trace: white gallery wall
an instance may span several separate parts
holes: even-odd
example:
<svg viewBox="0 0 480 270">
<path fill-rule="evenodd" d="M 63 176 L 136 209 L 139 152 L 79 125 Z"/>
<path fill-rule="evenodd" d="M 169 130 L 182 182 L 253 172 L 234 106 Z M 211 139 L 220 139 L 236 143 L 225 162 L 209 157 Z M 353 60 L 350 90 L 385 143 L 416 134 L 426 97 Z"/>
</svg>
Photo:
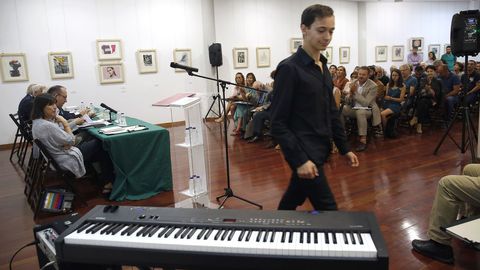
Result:
<svg viewBox="0 0 480 270">
<path fill-rule="evenodd" d="M 59 84 L 67 86 L 69 93 L 67 105 L 75 105 L 81 102 L 105 103 L 127 114 L 156 124 L 170 122 L 170 110 L 150 106 L 154 102 L 177 93 L 193 91 L 205 93 L 208 100 L 204 103 L 204 114 L 217 87 L 214 83 L 176 72 L 169 67 L 175 48 L 188 48 L 192 50 L 192 66 L 199 68 L 199 74 L 214 77 L 216 72 L 210 65 L 208 57 L 208 46 L 214 42 L 222 43 L 223 65 L 219 67 L 219 75 L 221 79 L 232 81 L 236 72 L 254 72 L 258 80 L 266 82 L 270 73 L 280 61 L 290 55 L 290 38 L 301 38 L 300 17 L 304 8 L 315 3 L 330 5 L 334 10 L 336 18 L 336 28 L 331 45 L 333 49 L 333 64 L 339 64 L 339 47 L 350 47 L 350 63 L 345 65 L 349 74 L 356 65 L 378 64 L 386 68 L 393 64 L 398 66 L 401 62 L 391 62 L 391 45 L 406 45 L 410 37 L 423 37 L 426 44 L 449 44 L 450 24 L 453 13 L 479 7 L 478 1 L 404 2 L 348 1 L 266 0 L 50 0 L 0 0 L 0 53 L 12 53 L 21 52 L 26 54 L 29 72 L 29 82 L 0 83 L 0 92 L 4 102 L 0 109 L 0 145 L 13 142 L 15 127 L 8 114 L 17 111 L 18 102 L 25 94 L 26 87 L 32 82 L 48 85 Z M 125 83 L 100 85 L 99 81 L 97 56 L 95 45 L 97 39 L 122 39 Z M 66 80 L 51 80 L 47 59 L 48 52 L 69 51 L 73 57 L 75 78 Z M 138 49 L 157 49 L 158 73 L 148 74 L 139 74 L 135 54 Z M 248 48 L 248 68 L 234 70 L 232 48 Z M 256 47 L 271 47 L 271 67 L 258 68 L 256 61 Z M 388 62 L 375 63 L 375 46 L 388 45 Z M 174 113 L 174 121 L 184 120 L 181 113 Z"/>
</svg>

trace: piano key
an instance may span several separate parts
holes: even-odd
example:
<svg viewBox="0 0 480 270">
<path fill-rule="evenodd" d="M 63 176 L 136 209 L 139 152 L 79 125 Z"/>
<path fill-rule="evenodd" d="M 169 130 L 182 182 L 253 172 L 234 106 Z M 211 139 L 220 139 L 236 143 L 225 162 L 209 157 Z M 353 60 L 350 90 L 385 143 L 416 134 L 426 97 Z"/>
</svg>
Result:
<svg viewBox="0 0 480 270">
<path fill-rule="evenodd" d="M 158 238 L 162 237 L 163 236 L 168 232 L 166 231 L 169 231 L 171 227 L 169 226 L 165 226 L 167 227 L 164 227 L 162 231 L 158 234 Z"/>
<path fill-rule="evenodd" d="M 363 240 L 360 233 L 356 232 L 357 237 L 359 241 L 360 245 L 363 245 Z"/>
<path fill-rule="evenodd" d="M 101 223 L 95 227 L 93 229 L 92 228 L 90 232 L 93 234 L 97 233 L 97 232 L 103 228 L 104 226 L 109 225 L 105 223 Z"/>
<path fill-rule="evenodd" d="M 336 233 L 332 233 L 332 240 L 333 244 L 337 244 L 337 242 Z"/>
<path fill-rule="evenodd" d="M 145 231 L 150 227 L 146 226 L 142 226 L 139 230 L 136 231 L 136 236 L 138 236 L 142 235 L 144 231 Z"/>
<path fill-rule="evenodd" d="M 168 238 L 174 231 L 178 229 L 179 228 L 177 228 L 173 226 L 171 226 L 169 230 L 164 234 L 164 238 Z"/>
<path fill-rule="evenodd" d="M 270 238 L 270 242 L 273 243 L 274 242 L 274 238 L 276 237 L 277 232 L 274 230 L 273 230 Z"/>
<path fill-rule="evenodd" d="M 184 231 L 181 233 L 180 238 L 183 239 L 184 239 L 189 232 L 189 231 L 193 229 L 189 227 L 186 227 Z"/>
<path fill-rule="evenodd" d="M 194 234 L 197 230 L 198 229 L 194 227 L 193 226 L 187 236 L 187 239 L 191 239 Z"/>
<path fill-rule="evenodd" d="M 349 236 L 352 243 L 352 244 L 356 244 L 356 242 L 353 236 L 353 233 L 349 232 L 351 233 L 348 233 Z"/>
<path fill-rule="evenodd" d="M 142 237 L 146 237 L 149 233 L 154 227 L 154 225 L 151 225 L 147 226 L 147 228 L 145 230 L 144 229 L 141 235 Z"/>
<path fill-rule="evenodd" d="M 269 230 L 266 230 L 264 235 L 263 238 L 263 242 L 267 242 L 269 233 Z"/>
<path fill-rule="evenodd" d="M 202 228 L 202 229 L 197 236 L 197 239 L 203 238 L 201 237 L 206 233 L 207 229 L 206 228 Z"/>
<path fill-rule="evenodd" d="M 178 229 L 176 233 L 175 232 L 174 238 L 178 238 L 185 229 L 185 227 L 183 226 L 179 228 Z"/>
<path fill-rule="evenodd" d="M 213 231 L 213 229 L 209 228 L 209 230 L 208 228 L 204 237 L 205 240 L 209 238 Z"/>
<path fill-rule="evenodd" d="M 263 231 L 261 230 L 257 232 L 256 242 L 260 242 Z"/>
<path fill-rule="evenodd" d="M 228 239 L 226 240 L 231 241 L 236 231 L 237 230 L 230 230 L 230 234 L 228 235 Z"/>
<path fill-rule="evenodd" d="M 252 230 L 248 230 L 248 232 L 246 238 L 247 243 L 249 241 L 252 234 Z"/>
<path fill-rule="evenodd" d="M 100 230 L 100 234 L 105 234 L 107 231 L 109 229 L 116 224 L 106 224 L 108 225 L 104 226 L 102 230 Z"/>
<path fill-rule="evenodd" d="M 285 231 L 283 231 L 281 237 L 281 243 L 285 243 L 286 236 L 287 232 Z"/>
<path fill-rule="evenodd" d="M 102 223 L 94 223 L 93 226 L 89 227 L 85 232 L 86 234 L 87 232 L 87 234 L 92 232 L 92 230 L 102 225 Z"/>
<path fill-rule="evenodd" d="M 238 241 L 242 241 L 245 234 L 246 230 L 243 230 L 242 228 L 241 232 L 238 237 Z"/>
<path fill-rule="evenodd" d="M 152 237 L 159 229 L 160 231 L 161 226 L 159 225 L 157 225 L 153 227 L 148 234 L 148 237 Z"/>
<path fill-rule="evenodd" d="M 225 229 L 222 234 L 221 237 L 222 242 L 224 240 L 225 240 L 228 234 L 229 230 Z"/>
<path fill-rule="evenodd" d="M 112 235 L 115 235 L 123 229 L 127 227 L 125 226 L 127 225 L 121 224 L 118 226 L 110 232 Z"/>
<path fill-rule="evenodd" d="M 215 230 L 217 231 L 214 237 L 214 240 L 218 240 L 219 239 L 221 235 L 223 230 L 221 229 L 217 229 L 219 230 Z"/>
<path fill-rule="evenodd" d="M 293 242 L 293 232 L 288 232 L 289 235 L 287 236 L 289 237 L 288 242 L 291 243 Z"/>
<path fill-rule="evenodd" d="M 303 241 L 304 233 L 303 232 L 299 232 L 299 243 L 302 243 L 303 245 Z"/>
<path fill-rule="evenodd" d="M 84 224 L 80 226 L 77 230 L 78 233 L 80 233 L 85 230 L 93 224 L 89 222 L 85 222 Z"/>
<path fill-rule="evenodd" d="M 329 240 L 329 233 L 328 232 L 324 232 L 324 237 L 326 245 L 327 243 L 328 245 L 330 241 Z"/>
<path fill-rule="evenodd" d="M 311 242 L 311 232 L 307 232 L 307 244 L 310 244 Z"/>
</svg>

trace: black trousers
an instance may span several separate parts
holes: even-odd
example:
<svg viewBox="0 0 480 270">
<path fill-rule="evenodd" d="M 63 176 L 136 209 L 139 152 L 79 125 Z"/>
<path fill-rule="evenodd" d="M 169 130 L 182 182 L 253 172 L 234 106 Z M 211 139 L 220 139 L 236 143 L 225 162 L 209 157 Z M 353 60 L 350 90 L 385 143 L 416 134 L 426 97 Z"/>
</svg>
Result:
<svg viewBox="0 0 480 270">
<path fill-rule="evenodd" d="M 267 111 L 262 111 L 255 113 L 253 116 L 252 122 L 253 124 L 253 135 L 256 136 L 261 136 L 264 128 L 264 124 L 266 120 L 270 120 L 270 113 Z"/>
<path fill-rule="evenodd" d="M 115 180 L 113 164 L 108 154 L 102 147 L 101 142 L 97 139 L 94 138 L 87 141 L 83 141 L 77 146 L 82 153 L 84 160 L 84 165 L 95 163 L 93 162 L 98 162 L 100 166 L 101 172 L 99 176 L 100 180 L 104 182 L 112 182 Z"/>
<path fill-rule="evenodd" d="M 292 174 L 290 183 L 279 204 L 278 210 L 295 210 L 298 206 L 302 205 L 307 198 L 310 200 L 315 210 L 337 210 L 337 204 L 329 186 L 323 170 L 323 166 L 316 164 L 320 175 L 313 179 L 300 179 L 295 171 Z"/>
<path fill-rule="evenodd" d="M 430 98 L 420 98 L 417 100 L 417 104 L 416 113 L 418 119 L 418 123 L 422 123 L 420 124 L 426 123 L 429 119 L 429 110 L 432 105 L 432 99 Z"/>
</svg>

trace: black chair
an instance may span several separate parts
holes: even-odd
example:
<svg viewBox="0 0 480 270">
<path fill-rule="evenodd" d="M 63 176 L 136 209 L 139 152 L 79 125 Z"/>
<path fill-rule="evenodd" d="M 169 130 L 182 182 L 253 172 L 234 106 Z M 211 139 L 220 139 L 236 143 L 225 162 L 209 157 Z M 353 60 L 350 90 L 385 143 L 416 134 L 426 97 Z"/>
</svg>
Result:
<svg viewBox="0 0 480 270">
<path fill-rule="evenodd" d="M 33 160 L 38 155 L 38 160 L 39 164 L 32 168 L 31 174 L 38 177 L 35 179 L 29 179 L 35 182 L 32 186 L 33 195 L 29 195 L 30 200 L 34 201 L 35 206 L 34 209 L 36 215 L 39 209 L 43 194 L 47 185 L 46 180 L 53 174 L 60 179 L 66 185 L 66 189 L 72 192 L 80 203 L 85 206 L 89 206 L 88 205 L 75 188 L 73 183 L 76 179 L 74 175 L 70 171 L 62 169 L 59 165 L 53 158 L 49 152 L 41 141 L 36 138 L 33 143 L 34 146 L 32 151 L 33 153 Z M 32 169 L 37 168 L 37 173 Z M 36 151 L 38 146 L 38 154 L 35 153 Z"/>
<path fill-rule="evenodd" d="M 17 127 L 17 131 L 16 132 L 15 137 L 10 156 L 10 161 L 13 162 L 14 155 L 18 156 L 17 157 L 17 161 L 21 168 L 21 169 L 25 171 L 24 164 L 28 149 L 32 142 L 31 129 L 29 127 L 30 123 L 23 123 L 25 124 L 20 123 L 19 118 L 17 113 L 13 114 L 8 114 Z"/>
</svg>

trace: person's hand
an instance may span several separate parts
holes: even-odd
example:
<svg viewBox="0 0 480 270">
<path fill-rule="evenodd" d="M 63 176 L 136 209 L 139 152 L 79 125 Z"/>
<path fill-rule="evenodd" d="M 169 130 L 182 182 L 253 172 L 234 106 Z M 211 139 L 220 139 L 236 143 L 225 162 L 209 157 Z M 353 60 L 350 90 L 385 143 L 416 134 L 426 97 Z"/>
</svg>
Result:
<svg viewBox="0 0 480 270">
<path fill-rule="evenodd" d="M 357 91 L 358 87 L 356 83 L 352 83 L 354 84 L 351 84 L 350 89 L 350 95 L 353 95 L 351 96 L 355 95 L 356 91 Z"/>
<path fill-rule="evenodd" d="M 313 179 L 317 176 L 320 175 L 316 166 L 312 161 L 308 160 L 308 161 L 299 167 L 297 169 L 297 176 L 298 174 L 299 178 L 306 179 Z"/>
<path fill-rule="evenodd" d="M 349 161 L 351 166 L 354 167 L 358 167 L 359 165 L 359 161 L 357 156 L 352 152 L 348 152 L 345 156 Z"/>
<path fill-rule="evenodd" d="M 96 113 L 94 111 L 90 111 L 88 114 L 89 117 L 92 118 L 96 116 Z"/>
<path fill-rule="evenodd" d="M 82 125 L 85 121 L 86 120 L 81 117 L 80 117 L 78 118 L 77 118 L 74 120 L 76 125 Z"/>
<path fill-rule="evenodd" d="M 66 119 L 62 116 L 60 115 L 56 115 L 55 120 L 57 123 L 61 123 L 65 125 L 68 125 L 68 123 Z"/>
<path fill-rule="evenodd" d="M 82 114 L 82 116 L 90 112 L 90 110 L 91 109 L 88 108 L 84 109 L 79 112 L 81 116 Z"/>
</svg>

